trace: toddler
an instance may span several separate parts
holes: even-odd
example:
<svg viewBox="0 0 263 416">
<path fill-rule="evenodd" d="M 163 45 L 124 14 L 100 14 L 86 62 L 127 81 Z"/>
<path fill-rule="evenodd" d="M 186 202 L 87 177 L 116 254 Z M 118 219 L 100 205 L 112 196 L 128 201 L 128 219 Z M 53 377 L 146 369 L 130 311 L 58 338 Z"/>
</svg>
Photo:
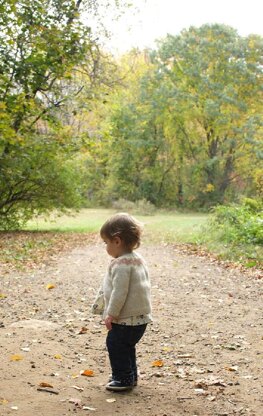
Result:
<svg viewBox="0 0 263 416">
<path fill-rule="evenodd" d="M 148 324 L 152 321 L 151 315 L 150 282 L 147 267 L 142 257 L 133 251 L 140 246 L 141 226 L 132 216 L 124 213 L 119 213 L 108 219 L 101 228 L 100 234 L 106 245 L 107 253 L 114 258 L 110 264 L 102 286 L 93 305 L 93 312 L 98 314 L 103 299 L 103 318 L 108 331 L 106 342 L 112 371 L 112 375 L 106 387 L 107 390 L 116 391 L 128 390 L 136 386 L 138 377 L 136 361 L 136 345 L 142 337 Z"/>
</svg>

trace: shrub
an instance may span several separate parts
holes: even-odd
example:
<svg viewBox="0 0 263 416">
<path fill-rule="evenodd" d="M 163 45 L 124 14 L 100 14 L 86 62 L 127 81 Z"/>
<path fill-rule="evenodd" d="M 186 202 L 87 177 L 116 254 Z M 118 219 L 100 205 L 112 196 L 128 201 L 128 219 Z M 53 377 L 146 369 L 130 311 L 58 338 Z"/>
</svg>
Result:
<svg viewBox="0 0 263 416">
<path fill-rule="evenodd" d="M 238 244 L 263 244 L 263 229 L 262 204 L 255 200 L 249 199 L 245 199 L 242 205 L 223 206 L 219 206 L 213 209 L 212 216 L 208 227 L 212 232 L 216 231 L 218 236 L 219 240 L 226 242 L 232 242 Z"/>
</svg>

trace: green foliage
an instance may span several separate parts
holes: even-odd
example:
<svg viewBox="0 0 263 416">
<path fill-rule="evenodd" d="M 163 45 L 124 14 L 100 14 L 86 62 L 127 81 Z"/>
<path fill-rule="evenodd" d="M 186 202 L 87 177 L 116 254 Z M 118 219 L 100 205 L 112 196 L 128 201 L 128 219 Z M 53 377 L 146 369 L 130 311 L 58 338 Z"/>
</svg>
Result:
<svg viewBox="0 0 263 416">
<path fill-rule="evenodd" d="M 99 192 L 101 202 L 108 203 L 119 198 L 135 201 L 144 198 L 159 207 L 175 206 L 203 209 L 219 204 L 238 200 L 238 195 L 259 196 L 262 191 L 262 105 L 261 95 L 262 71 L 261 59 L 263 46 L 261 36 L 240 37 L 232 27 L 214 24 L 182 31 L 178 36 L 168 36 L 160 42 L 156 51 L 140 53 L 133 51 L 125 59 L 131 63 L 127 70 L 127 61 L 120 62 L 126 71 L 123 86 L 113 95 L 107 108 L 108 127 L 104 124 L 108 136 L 108 146 L 102 150 L 97 166 L 103 167 L 103 182 L 96 188 L 103 188 L 103 193 Z"/>
<path fill-rule="evenodd" d="M 245 39 L 238 36 L 235 30 L 227 26 L 214 24 L 216 25 L 205 25 L 199 28 L 193 27 L 177 36 L 168 36 L 161 44 L 155 58 L 162 75 L 162 82 L 169 82 L 170 88 L 170 94 L 169 111 L 174 114 L 180 112 L 182 125 L 185 135 L 183 139 L 187 146 L 184 147 L 184 158 L 190 168 L 187 173 L 187 177 L 192 170 L 193 185 L 189 184 L 191 193 L 195 195 L 195 201 L 201 205 L 214 205 L 225 200 L 228 189 L 233 188 L 241 182 L 247 181 L 246 176 L 250 175 L 247 162 L 256 157 L 261 164 L 257 149 L 262 145 L 259 140 L 262 119 L 260 115 L 262 108 L 260 104 L 260 81 L 262 77 L 262 68 L 260 64 L 260 51 L 263 46 L 261 37 L 252 36 Z M 178 124 L 178 118 L 174 117 L 170 122 Z M 180 139 L 177 134 L 176 141 Z M 249 145 L 254 141 L 254 146 Z"/>
<path fill-rule="evenodd" d="M 79 206 L 82 199 L 81 192 L 81 173 L 77 171 L 74 165 L 74 161 L 67 160 L 68 154 L 59 153 L 54 142 L 46 140 L 45 146 L 39 144 L 38 137 L 29 139 L 27 144 L 22 147 L 18 146 L 13 146 L 3 160 L 0 166 L 0 187 L 1 193 L 0 216 L 0 229 L 18 229 L 33 216 L 37 214 L 42 214 L 54 209 L 54 207 L 61 210 L 75 206 Z"/>
<path fill-rule="evenodd" d="M 156 51 L 132 51 L 117 62 L 101 53 L 89 27 L 83 24 L 82 11 L 96 13 L 100 8 L 96 0 L 50 0 L 36 1 L 29 5 L 22 0 L 11 0 L 0 3 L 0 228 L 16 228 L 33 215 L 58 209 L 78 207 L 84 198 L 87 206 L 101 205 L 110 207 L 114 201 L 129 201 L 133 209 L 150 212 L 153 206 L 204 209 L 219 204 L 238 200 L 239 194 L 251 197 L 262 195 L 262 103 L 261 99 L 262 69 L 262 37 L 256 36 L 240 37 L 234 29 L 223 25 L 208 25 L 183 31 L 177 36 L 168 36 L 160 42 Z M 258 242 L 257 220 L 248 220 L 243 238 Z M 118 0 L 113 0 L 105 3 L 118 4 Z"/>
<path fill-rule="evenodd" d="M 223 258 L 241 262 L 247 267 L 253 267 L 262 264 L 263 260 L 263 208 L 262 201 L 245 198 L 241 205 L 219 206 L 215 207 L 207 224 L 203 229 L 200 238 L 202 243 L 206 244 L 209 250 L 213 251 Z"/>
<path fill-rule="evenodd" d="M 0 1 L 0 220 L 0 229 L 20 228 L 33 215 L 53 210 L 79 206 L 81 198 L 84 194 L 82 160 L 78 155 L 86 147 L 82 129 L 76 129 L 72 117 L 77 114 L 76 109 L 69 106 L 84 89 L 85 84 L 90 88 L 87 100 L 92 100 L 91 85 L 98 89 L 97 80 L 102 78 L 98 42 L 92 35 L 90 27 L 83 23 L 81 12 L 96 15 L 98 10 L 95 0 L 81 0 L 76 2 L 72 0 L 37 0 L 31 3 L 20 0 Z M 78 127 L 81 122 L 75 116 Z M 78 73 L 86 75 L 81 77 Z"/>
<path fill-rule="evenodd" d="M 244 201 L 243 205 L 223 206 L 219 206 L 213 209 L 213 214 L 210 225 L 212 229 L 218 231 L 220 238 L 223 242 L 241 244 L 256 244 L 263 245 L 263 206 L 257 200 L 252 204 L 252 199 Z"/>
</svg>

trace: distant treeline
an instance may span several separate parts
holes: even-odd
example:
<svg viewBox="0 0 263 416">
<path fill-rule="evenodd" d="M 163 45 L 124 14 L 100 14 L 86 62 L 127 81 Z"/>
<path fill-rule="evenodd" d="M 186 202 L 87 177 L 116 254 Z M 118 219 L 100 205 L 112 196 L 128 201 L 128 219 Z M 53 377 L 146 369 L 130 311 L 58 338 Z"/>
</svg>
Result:
<svg viewBox="0 0 263 416">
<path fill-rule="evenodd" d="M 262 158 L 262 37 L 254 35 L 243 38 L 231 27 L 214 24 L 182 31 L 177 37 L 169 35 L 159 43 L 155 50 L 132 51 L 118 59 L 101 51 L 98 39 L 92 35 L 91 29 L 83 24 L 82 11 L 93 13 L 94 2 L 88 0 L 76 3 L 51 0 L 36 1 L 28 6 L 25 2 L 9 0 L 0 9 L 0 228 L 9 229 L 18 227 L 34 215 L 57 209 L 73 208 L 97 204 L 108 206 L 120 199 L 131 201 L 145 200 L 158 207 L 207 208 L 215 205 L 238 200 L 242 196 L 262 198 L 263 179 Z"/>
</svg>

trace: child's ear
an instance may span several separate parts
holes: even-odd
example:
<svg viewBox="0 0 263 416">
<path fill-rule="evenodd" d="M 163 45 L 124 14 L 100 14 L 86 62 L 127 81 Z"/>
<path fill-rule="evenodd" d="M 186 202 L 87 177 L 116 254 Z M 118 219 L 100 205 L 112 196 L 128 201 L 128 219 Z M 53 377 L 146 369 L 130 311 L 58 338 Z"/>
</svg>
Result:
<svg viewBox="0 0 263 416">
<path fill-rule="evenodd" d="M 122 242 L 121 238 L 119 236 L 115 236 L 114 239 L 117 245 L 120 245 Z"/>
</svg>

